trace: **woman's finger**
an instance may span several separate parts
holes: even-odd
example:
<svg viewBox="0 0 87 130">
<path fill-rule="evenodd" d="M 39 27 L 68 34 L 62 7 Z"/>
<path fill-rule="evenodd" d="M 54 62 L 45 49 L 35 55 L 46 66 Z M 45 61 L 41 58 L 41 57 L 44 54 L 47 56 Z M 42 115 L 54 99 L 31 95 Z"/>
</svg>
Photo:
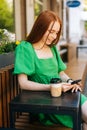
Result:
<svg viewBox="0 0 87 130">
<path fill-rule="evenodd" d="M 72 92 L 74 92 L 74 91 L 76 92 L 79 91 L 77 90 L 82 91 L 81 87 L 79 85 L 75 84 L 74 86 L 73 84 Z"/>
</svg>

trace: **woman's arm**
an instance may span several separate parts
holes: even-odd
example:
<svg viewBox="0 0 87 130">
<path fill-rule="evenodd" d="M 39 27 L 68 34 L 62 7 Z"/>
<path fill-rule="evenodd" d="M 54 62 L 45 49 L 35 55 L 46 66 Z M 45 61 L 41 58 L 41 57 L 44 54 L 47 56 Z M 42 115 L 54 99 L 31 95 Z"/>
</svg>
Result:
<svg viewBox="0 0 87 130">
<path fill-rule="evenodd" d="M 60 78 L 61 78 L 63 82 L 67 82 L 68 80 L 68 83 L 63 83 L 62 86 L 62 91 L 65 92 L 71 89 L 72 92 L 75 92 L 73 91 L 77 92 L 77 90 L 82 91 L 81 86 L 82 86 L 80 82 L 80 84 L 72 84 L 74 85 L 69 84 L 73 81 L 63 70 L 61 73 L 60 71 Z"/>
<path fill-rule="evenodd" d="M 50 90 L 50 84 L 42 84 L 38 83 L 28 80 L 28 78 L 26 74 L 19 74 L 18 77 L 18 81 L 21 89 L 28 90 L 35 90 L 33 91 L 38 90 L 42 90 L 46 91 Z"/>
<path fill-rule="evenodd" d="M 73 80 L 63 71 L 60 72 L 60 77 L 63 82 L 67 82 L 68 80 L 68 83 L 72 82 Z"/>
</svg>

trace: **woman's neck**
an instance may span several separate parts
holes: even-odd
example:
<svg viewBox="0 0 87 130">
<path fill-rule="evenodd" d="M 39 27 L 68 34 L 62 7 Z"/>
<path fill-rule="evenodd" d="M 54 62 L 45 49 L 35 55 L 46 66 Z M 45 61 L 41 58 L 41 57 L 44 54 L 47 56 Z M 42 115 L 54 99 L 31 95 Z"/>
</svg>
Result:
<svg viewBox="0 0 87 130">
<path fill-rule="evenodd" d="M 44 43 L 41 41 L 39 42 L 37 42 L 33 44 L 34 49 L 37 50 L 41 50 L 46 47 L 48 46 L 44 44 L 46 43 Z"/>
</svg>

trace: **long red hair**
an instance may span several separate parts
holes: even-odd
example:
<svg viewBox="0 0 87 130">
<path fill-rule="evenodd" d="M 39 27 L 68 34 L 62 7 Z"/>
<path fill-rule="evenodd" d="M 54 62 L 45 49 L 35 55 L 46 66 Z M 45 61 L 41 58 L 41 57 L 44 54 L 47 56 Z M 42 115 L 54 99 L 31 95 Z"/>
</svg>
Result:
<svg viewBox="0 0 87 130">
<path fill-rule="evenodd" d="M 48 10 L 44 11 L 41 13 L 40 14 L 37 18 L 35 22 L 29 35 L 27 36 L 26 41 L 30 42 L 32 44 L 37 42 L 41 40 L 43 36 L 46 32 L 51 22 L 55 23 L 53 22 L 57 21 L 58 21 L 58 22 L 60 25 L 60 29 L 57 35 L 57 38 L 53 41 L 54 43 L 52 44 L 57 44 L 59 40 L 61 32 L 61 29 L 62 25 L 60 19 L 57 15 L 57 14 L 52 11 Z"/>
</svg>

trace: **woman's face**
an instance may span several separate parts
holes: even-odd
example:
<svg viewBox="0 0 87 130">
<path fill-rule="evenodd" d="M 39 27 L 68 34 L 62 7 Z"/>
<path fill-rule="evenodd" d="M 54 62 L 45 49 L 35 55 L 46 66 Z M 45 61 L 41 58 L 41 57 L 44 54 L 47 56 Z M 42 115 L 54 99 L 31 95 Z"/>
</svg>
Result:
<svg viewBox="0 0 87 130">
<path fill-rule="evenodd" d="M 48 29 L 42 38 L 42 40 L 46 45 L 50 45 L 52 42 L 53 41 L 57 38 L 57 35 L 60 29 L 60 24 L 56 21 L 55 23 L 51 22 Z"/>
</svg>

